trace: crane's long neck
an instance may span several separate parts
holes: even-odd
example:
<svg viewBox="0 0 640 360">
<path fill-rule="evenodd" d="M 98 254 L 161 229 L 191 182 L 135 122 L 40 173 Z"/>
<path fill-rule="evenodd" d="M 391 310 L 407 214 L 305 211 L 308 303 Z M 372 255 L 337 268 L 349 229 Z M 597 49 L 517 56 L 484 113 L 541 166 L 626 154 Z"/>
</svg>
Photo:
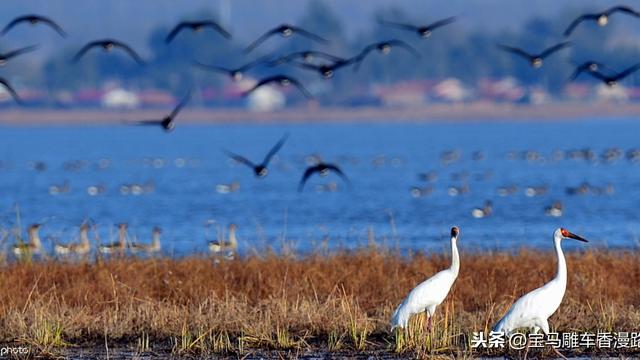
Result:
<svg viewBox="0 0 640 360">
<path fill-rule="evenodd" d="M 561 238 L 555 237 L 554 239 L 554 243 L 557 259 L 558 264 L 557 273 L 555 277 L 552 281 L 558 282 L 564 288 L 566 287 L 567 277 L 567 271 L 565 258 L 561 246 Z"/>
<path fill-rule="evenodd" d="M 457 247 L 457 238 L 452 236 L 451 240 L 452 262 L 450 269 L 453 273 L 457 276 L 459 272 L 459 268 L 460 264 L 459 255 Z"/>
</svg>

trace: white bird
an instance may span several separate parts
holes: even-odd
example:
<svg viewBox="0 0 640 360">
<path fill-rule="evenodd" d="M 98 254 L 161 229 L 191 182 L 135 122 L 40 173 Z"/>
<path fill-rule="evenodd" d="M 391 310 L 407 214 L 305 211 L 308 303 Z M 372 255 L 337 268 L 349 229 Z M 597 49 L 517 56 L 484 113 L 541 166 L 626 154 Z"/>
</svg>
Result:
<svg viewBox="0 0 640 360">
<path fill-rule="evenodd" d="M 487 200 L 481 208 L 474 208 L 471 212 L 472 216 L 475 218 L 482 218 L 490 216 L 492 212 L 493 206 L 492 208 L 493 205 L 491 201 Z"/>
<path fill-rule="evenodd" d="M 563 213 L 563 205 L 560 201 L 556 201 L 550 206 L 545 209 L 545 214 L 548 216 L 557 217 L 561 217 Z"/>
<path fill-rule="evenodd" d="M 452 263 L 450 268 L 443 270 L 421 283 L 412 290 L 394 312 L 391 322 L 392 330 L 398 327 L 403 328 L 407 328 L 411 316 L 422 312 L 426 310 L 428 314 L 428 328 L 431 332 L 432 324 L 432 318 L 437 306 L 443 302 L 457 277 L 459 272 L 459 256 L 456 243 L 459 235 L 459 228 L 454 226 L 451 230 Z"/>
<path fill-rule="evenodd" d="M 502 332 L 509 336 L 515 330 L 526 328 L 532 328 L 536 334 L 541 328 L 545 335 L 549 333 L 549 328 L 548 319 L 558 308 L 563 298 L 566 289 L 567 277 L 567 271 L 565 259 L 561 246 L 562 239 L 568 238 L 578 240 L 584 242 L 588 242 L 586 239 L 574 234 L 563 228 L 559 228 L 555 230 L 553 237 L 558 264 L 556 276 L 549 282 L 543 286 L 532 291 L 523 296 L 516 301 L 501 320 L 493 328 L 493 332 Z"/>
</svg>

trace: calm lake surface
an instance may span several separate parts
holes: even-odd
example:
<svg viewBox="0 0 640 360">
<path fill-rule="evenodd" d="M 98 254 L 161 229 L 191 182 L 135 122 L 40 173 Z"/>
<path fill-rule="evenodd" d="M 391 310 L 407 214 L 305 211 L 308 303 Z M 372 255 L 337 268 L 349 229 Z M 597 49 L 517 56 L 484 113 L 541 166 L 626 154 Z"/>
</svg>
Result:
<svg viewBox="0 0 640 360">
<path fill-rule="evenodd" d="M 163 228 L 163 252 L 175 256 L 207 252 L 207 240 L 215 238 L 217 227 L 224 231 L 231 222 L 239 225 L 237 234 L 242 251 L 270 246 L 277 250 L 285 244 L 302 252 L 320 246 L 352 248 L 366 245 L 370 228 L 378 242 L 408 250 L 442 251 L 448 249 L 448 233 L 452 224 L 462 227 L 461 248 L 471 250 L 517 249 L 523 246 L 550 250 L 552 231 L 560 225 L 591 240 L 590 246 L 637 249 L 640 236 L 640 163 L 627 158 L 627 153 L 640 145 L 640 123 L 631 119 L 597 119 L 580 121 L 497 123 L 305 124 L 179 125 L 173 133 L 166 134 L 156 128 L 113 126 L 0 127 L 0 207 L 2 227 L 8 230 L 17 226 L 19 213 L 21 226 L 35 222 L 44 223 L 41 234 L 50 249 L 53 241 L 67 242 L 76 239 L 79 224 L 86 219 L 93 219 L 103 242 L 115 237 L 115 223 L 128 222 L 130 237 L 149 242 L 152 226 Z M 221 150 L 225 148 L 259 162 L 285 132 L 291 135 L 271 165 L 267 178 L 256 179 L 251 169 L 229 159 Z M 296 188 L 312 153 L 340 166 L 352 182 L 351 188 L 335 175 L 312 177 L 301 194 Z M 472 208 L 481 207 L 486 200 L 494 202 L 492 215 L 478 219 L 471 215 Z M 545 208 L 560 200 L 564 207 L 562 217 L 545 216 Z M 423 197 L 412 197 L 411 187 L 427 188 Z M 570 194 L 571 188 L 587 183 L 585 194 Z M 225 186 L 237 182 L 239 190 L 225 194 Z M 526 196 L 527 187 L 538 187 L 538 196 Z M 498 190 L 502 187 L 513 189 L 511 194 L 501 197 Z M 586 247 L 567 240 L 565 246 L 574 249 Z M 464 193 L 453 197 L 450 187 L 456 187 Z M 418 174 L 432 172 L 428 179 L 419 178 Z M 4 246 L 15 241 L 10 235 Z"/>
</svg>

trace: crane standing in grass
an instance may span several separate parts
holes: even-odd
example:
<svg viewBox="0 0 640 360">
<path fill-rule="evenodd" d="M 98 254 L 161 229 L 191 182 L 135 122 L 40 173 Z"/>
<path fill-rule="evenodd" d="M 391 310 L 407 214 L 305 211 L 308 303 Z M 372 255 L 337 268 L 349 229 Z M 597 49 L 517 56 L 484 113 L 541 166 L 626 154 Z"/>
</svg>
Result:
<svg viewBox="0 0 640 360">
<path fill-rule="evenodd" d="M 457 248 L 457 241 L 459 234 L 459 228 L 454 226 L 451 230 L 452 263 L 450 268 L 443 270 L 421 283 L 412 290 L 395 311 L 391 320 L 392 330 L 398 327 L 403 328 L 407 328 L 411 316 L 422 312 L 426 310 L 428 314 L 428 330 L 431 331 L 432 327 L 432 318 L 435 312 L 437 306 L 443 302 L 449 292 L 459 273 L 459 256 Z"/>
<path fill-rule="evenodd" d="M 549 282 L 543 286 L 532 291 L 519 298 L 511 307 L 504 317 L 494 326 L 493 332 L 504 332 L 508 337 L 513 331 L 524 328 L 532 328 L 536 334 L 541 328 L 545 335 L 549 333 L 549 328 L 548 319 L 559 307 L 565 293 L 567 280 L 567 271 L 565 259 L 561 246 L 562 239 L 569 238 L 584 242 L 588 242 L 586 239 L 574 234 L 563 228 L 559 228 L 555 230 L 553 237 L 558 264 L 556 276 Z M 553 348 L 557 354 L 564 358 L 555 348 Z"/>
</svg>

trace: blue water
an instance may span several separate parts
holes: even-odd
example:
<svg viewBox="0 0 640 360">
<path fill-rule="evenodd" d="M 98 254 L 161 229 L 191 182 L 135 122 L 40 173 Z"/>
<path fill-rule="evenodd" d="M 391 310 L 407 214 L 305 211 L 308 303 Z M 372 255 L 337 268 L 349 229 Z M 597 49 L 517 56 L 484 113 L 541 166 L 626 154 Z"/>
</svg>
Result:
<svg viewBox="0 0 640 360">
<path fill-rule="evenodd" d="M 269 246 L 279 250 L 285 244 L 302 252 L 324 242 L 330 247 L 351 248 L 367 244 L 367 229 L 372 228 L 378 242 L 404 249 L 439 251 L 447 248 L 447 235 L 452 224 L 462 227 L 461 247 L 474 250 L 515 249 L 524 246 L 550 249 L 552 231 L 560 225 L 591 240 L 590 246 L 637 248 L 640 231 L 640 166 L 623 157 L 609 163 L 600 159 L 604 149 L 619 148 L 624 151 L 640 146 L 640 123 L 630 119 L 595 119 L 587 121 L 503 122 L 368 124 L 232 124 L 200 126 L 183 124 L 170 134 L 143 127 L 106 126 L 0 127 L 0 223 L 5 230 L 16 226 L 18 212 L 22 223 L 43 222 L 42 236 L 67 241 L 75 239 L 78 226 L 87 217 L 96 222 L 102 240 L 113 238 L 115 223 L 128 222 L 131 236 L 148 242 L 152 226 L 163 227 L 163 250 L 168 256 L 205 252 L 207 239 L 215 237 L 215 228 L 237 224 L 242 251 Z M 225 148 L 258 161 L 286 131 L 290 136 L 265 179 L 256 179 L 250 169 L 229 160 L 220 150 Z M 339 164 L 354 184 L 350 188 L 334 175 L 312 178 L 302 194 L 295 192 L 309 154 L 320 154 L 324 160 Z M 585 181 L 596 188 L 612 184 L 615 193 L 572 196 L 564 191 Z M 553 159 L 553 151 L 590 148 L 596 153 L 596 160 Z M 482 219 L 473 218 L 470 211 L 487 200 L 494 201 L 493 215 Z M 535 161 L 509 160 L 510 151 L 536 150 L 542 158 Z M 122 184 L 151 184 L 147 193 L 137 195 L 120 193 Z M 545 216 L 544 209 L 555 200 L 563 201 L 565 213 L 559 218 Z M 420 198 L 411 197 L 411 186 L 433 186 L 433 194 Z M 549 186 L 546 195 L 525 197 L 525 186 Z M 239 191 L 222 195 L 216 191 L 216 184 L 240 183 Z M 447 150 L 458 150 L 461 159 L 444 165 L 440 155 Z M 470 191 L 462 196 L 449 196 L 447 188 L 467 183 Z M 498 197 L 497 187 L 516 184 L 518 191 L 508 197 Z M 435 170 L 438 179 L 430 183 L 419 179 L 416 174 Z M 318 192 L 316 186 L 336 181 L 337 192 Z M 50 194 L 50 185 L 69 184 L 68 193 Z M 106 192 L 91 197 L 86 190 L 90 185 L 103 185 Z M 474 151 L 483 151 L 485 160 L 472 160 Z M 567 247 L 585 247 L 567 240 Z M 469 174 L 467 179 L 452 178 L 457 174 Z M 206 221 L 215 224 L 205 232 Z M 37 161 L 43 169 L 32 169 Z"/>
</svg>

